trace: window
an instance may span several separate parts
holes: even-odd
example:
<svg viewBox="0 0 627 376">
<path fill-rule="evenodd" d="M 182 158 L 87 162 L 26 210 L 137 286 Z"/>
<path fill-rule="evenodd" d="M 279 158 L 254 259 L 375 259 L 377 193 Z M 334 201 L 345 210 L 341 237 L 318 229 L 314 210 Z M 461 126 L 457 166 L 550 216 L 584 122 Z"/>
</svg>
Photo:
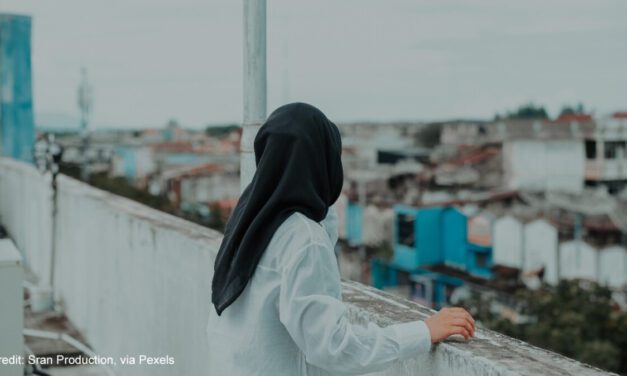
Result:
<svg viewBox="0 0 627 376">
<path fill-rule="evenodd" d="M 624 158 L 625 154 L 626 141 L 609 141 L 604 143 L 604 158 L 609 159 Z"/>
<path fill-rule="evenodd" d="M 453 294 L 457 287 L 457 286 L 449 284 L 445 284 L 444 286 L 445 290 L 445 294 L 446 304 L 450 304 L 451 302 L 451 298 Z"/>
<path fill-rule="evenodd" d="M 405 214 L 399 214 L 397 218 L 398 228 L 398 243 L 413 248 L 415 245 L 415 230 L 414 228 L 415 218 L 413 215 Z"/>
<path fill-rule="evenodd" d="M 596 141 L 594 140 L 586 140 L 585 143 L 586 158 L 589 159 L 596 159 L 597 154 Z"/>
<path fill-rule="evenodd" d="M 476 265 L 479 268 L 486 268 L 488 265 L 488 258 L 487 254 L 483 253 L 476 253 L 476 259 L 475 257 Z"/>
<path fill-rule="evenodd" d="M 617 180 L 613 181 L 607 181 L 603 184 L 607 187 L 608 193 L 613 194 L 617 194 L 627 187 L 627 180 Z"/>
<path fill-rule="evenodd" d="M 427 299 L 427 288 L 425 284 L 426 283 L 416 282 L 414 286 L 414 298 L 417 299 Z"/>
</svg>

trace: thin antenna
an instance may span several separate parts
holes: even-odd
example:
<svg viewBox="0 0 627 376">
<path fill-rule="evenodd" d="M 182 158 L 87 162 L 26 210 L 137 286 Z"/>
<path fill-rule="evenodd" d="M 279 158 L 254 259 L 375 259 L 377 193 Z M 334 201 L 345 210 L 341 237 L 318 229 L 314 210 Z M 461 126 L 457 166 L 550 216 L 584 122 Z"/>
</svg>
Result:
<svg viewBox="0 0 627 376">
<path fill-rule="evenodd" d="M 77 93 L 78 105 L 80 112 L 81 140 L 82 138 L 81 154 L 82 158 L 81 169 L 81 179 L 86 182 L 89 178 L 88 165 L 87 150 L 89 146 L 89 120 L 93 104 L 93 90 L 91 85 L 89 84 L 87 76 L 87 70 L 84 66 L 81 70 L 81 81 L 79 85 Z"/>
</svg>

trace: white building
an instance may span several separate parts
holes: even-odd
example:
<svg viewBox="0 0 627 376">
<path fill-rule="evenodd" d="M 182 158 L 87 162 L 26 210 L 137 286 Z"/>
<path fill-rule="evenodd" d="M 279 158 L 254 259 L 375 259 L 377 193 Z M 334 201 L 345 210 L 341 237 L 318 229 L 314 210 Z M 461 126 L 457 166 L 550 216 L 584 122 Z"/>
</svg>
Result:
<svg viewBox="0 0 627 376">
<path fill-rule="evenodd" d="M 544 281 L 555 286 L 559 280 L 558 273 L 558 235 L 557 230 L 554 226 L 543 219 L 538 219 L 528 223 L 524 226 L 523 245 L 523 271 L 528 272 L 535 271 L 544 268 Z"/>
<path fill-rule="evenodd" d="M 598 281 L 598 250 L 592 246 L 583 241 L 572 240 L 567 242 L 561 243 L 559 248 L 560 256 L 560 276 L 564 279 L 572 279 L 579 278 L 594 281 Z"/>
<path fill-rule="evenodd" d="M 469 243 L 485 246 L 492 246 L 493 242 L 493 226 L 496 219 L 494 214 L 486 210 L 468 218 L 467 229 L 467 239 Z"/>
<path fill-rule="evenodd" d="M 580 140 L 542 140 L 522 139 L 503 142 L 503 168 L 506 187 L 510 189 L 519 189 L 533 191 L 542 191 L 553 190 L 577 193 L 583 191 L 584 181 L 584 146 Z"/>
<path fill-rule="evenodd" d="M 380 209 L 374 205 L 367 205 L 364 211 L 363 218 L 363 242 L 365 245 L 375 247 L 380 245 L 387 240 L 392 239 L 392 232 L 394 212 L 391 208 Z"/>
<path fill-rule="evenodd" d="M 615 193 L 619 192 L 627 187 L 627 113 L 617 113 L 597 120 L 597 126 L 592 134 L 587 136 L 585 142 L 585 152 L 586 156 L 585 167 L 585 175 L 586 185 L 591 186 L 605 185 L 610 193 Z"/>
<path fill-rule="evenodd" d="M 605 284 L 612 288 L 620 288 L 627 285 L 627 249 L 623 247 L 614 245 L 601 249 L 599 256 L 599 283 Z"/>
<path fill-rule="evenodd" d="M 523 257 L 523 223 L 511 215 L 506 215 L 496 220 L 494 224 L 493 245 L 493 264 L 500 265 L 512 268 L 522 269 Z"/>
</svg>

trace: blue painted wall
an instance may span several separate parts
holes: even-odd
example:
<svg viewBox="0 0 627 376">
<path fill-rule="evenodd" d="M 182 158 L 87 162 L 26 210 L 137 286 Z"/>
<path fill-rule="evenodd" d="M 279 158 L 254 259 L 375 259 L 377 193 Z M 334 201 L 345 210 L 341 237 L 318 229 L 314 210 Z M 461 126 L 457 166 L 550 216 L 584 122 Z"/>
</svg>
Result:
<svg viewBox="0 0 627 376">
<path fill-rule="evenodd" d="M 492 255 L 492 248 L 468 243 L 467 238 L 467 228 L 468 218 L 456 208 L 450 207 L 418 208 L 403 206 L 396 206 L 394 220 L 394 253 L 393 266 L 406 271 L 412 271 L 429 265 L 443 264 L 479 276 L 487 278 L 491 277 Z M 399 236 L 401 218 L 414 218 L 414 235 L 413 244 L 403 244 Z"/>
<path fill-rule="evenodd" d="M 404 206 L 396 206 L 394 209 L 394 257 L 393 264 L 398 267 L 410 271 L 422 266 L 443 263 L 443 255 L 441 249 L 441 227 L 442 208 L 427 208 L 421 209 Z M 414 219 L 414 246 L 401 243 L 399 236 L 400 220 L 401 216 Z"/>
<path fill-rule="evenodd" d="M 442 252 L 442 230 L 441 221 L 443 210 L 442 208 L 426 208 L 418 211 L 417 232 L 417 247 L 418 261 L 419 265 L 432 265 L 444 262 L 444 255 Z"/>
<path fill-rule="evenodd" d="M 439 207 L 421 209 L 404 206 L 395 206 L 394 211 L 394 265 L 405 270 L 411 270 L 428 265 L 445 264 L 462 269 L 466 267 L 465 247 L 466 241 L 466 217 L 456 209 Z M 403 244 L 399 240 L 399 215 L 413 216 L 415 218 L 414 233 L 415 243 L 413 247 Z"/>
<path fill-rule="evenodd" d="M 444 262 L 446 265 L 460 269 L 465 269 L 467 264 L 467 247 L 466 243 L 467 235 L 467 217 L 455 208 L 449 207 L 444 210 L 442 216 L 442 229 L 441 233 L 443 246 Z"/>
<path fill-rule="evenodd" d="M 32 149 L 35 138 L 35 132 L 33 114 L 32 83 L 31 72 L 31 18 L 27 16 L 0 14 L 0 153 L 5 156 L 26 161 L 32 160 Z"/>
<path fill-rule="evenodd" d="M 121 146 L 116 146 L 115 153 L 122 158 L 123 173 L 125 177 L 129 179 L 133 179 L 137 177 L 137 159 L 136 152 L 137 154 L 137 149 L 133 147 Z"/>
</svg>

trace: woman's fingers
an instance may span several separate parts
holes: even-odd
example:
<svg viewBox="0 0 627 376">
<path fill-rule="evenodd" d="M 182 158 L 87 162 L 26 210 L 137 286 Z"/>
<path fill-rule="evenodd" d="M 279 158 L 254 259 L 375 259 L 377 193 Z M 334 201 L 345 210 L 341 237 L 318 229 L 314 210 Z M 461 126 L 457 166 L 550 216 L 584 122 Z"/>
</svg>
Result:
<svg viewBox="0 0 627 376">
<path fill-rule="evenodd" d="M 475 322 L 471 315 L 465 310 L 460 308 L 452 308 L 450 312 L 451 316 L 456 320 L 463 320 L 471 325 L 471 329 L 470 329 L 473 336 L 474 336 L 475 328 Z"/>
<path fill-rule="evenodd" d="M 470 333 L 465 327 L 461 326 L 451 326 L 449 335 L 447 336 L 456 335 L 454 334 L 462 335 L 467 341 L 470 337 Z"/>
<path fill-rule="evenodd" d="M 461 319 L 457 318 L 459 319 L 454 319 L 452 322 L 453 325 L 463 327 L 468 330 L 469 333 L 473 334 L 474 332 L 474 327 L 470 321 L 463 319 Z"/>
<path fill-rule="evenodd" d="M 467 319 L 474 325 L 474 320 L 470 314 L 469 312 L 462 308 L 459 308 L 455 307 L 457 308 L 452 308 L 452 313 L 457 317 L 463 317 Z"/>
<path fill-rule="evenodd" d="M 475 321 L 467 311 L 461 308 L 452 307 L 454 308 L 444 308 L 434 315 L 426 320 L 427 325 L 432 335 L 432 341 L 436 343 L 441 341 L 452 335 L 461 335 L 467 340 L 475 335 Z"/>
</svg>

